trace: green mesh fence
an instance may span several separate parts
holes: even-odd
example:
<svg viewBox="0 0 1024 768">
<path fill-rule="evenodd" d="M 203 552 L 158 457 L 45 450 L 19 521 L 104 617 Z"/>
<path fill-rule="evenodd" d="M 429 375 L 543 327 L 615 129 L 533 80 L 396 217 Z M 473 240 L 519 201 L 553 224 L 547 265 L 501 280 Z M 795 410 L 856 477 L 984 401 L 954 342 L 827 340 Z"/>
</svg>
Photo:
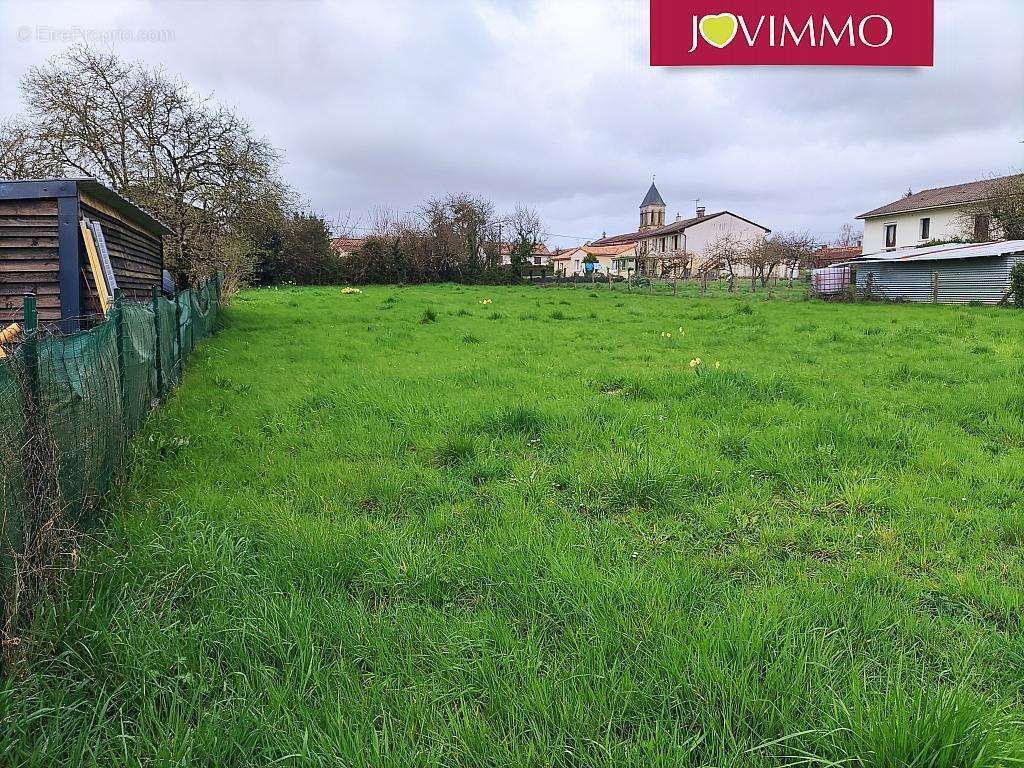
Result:
<svg viewBox="0 0 1024 768">
<path fill-rule="evenodd" d="M 33 328 L 30 317 L 16 347 L 1 347 L 7 354 L 0 358 L 0 639 L 10 636 L 12 624 L 32 587 L 33 574 L 51 565 L 40 561 L 55 549 L 44 538 L 81 527 L 114 480 L 123 459 L 127 443 L 142 424 L 147 414 L 181 378 L 183 366 L 197 343 L 213 331 L 219 304 L 219 280 L 215 279 L 200 288 L 183 291 L 172 300 L 157 296 L 149 303 L 117 302 L 104 320 L 88 330 L 68 334 Z"/>
<path fill-rule="evenodd" d="M 25 514 L 27 494 L 24 466 L 24 449 L 27 432 L 27 416 L 21 383 L 22 358 L 20 354 L 0 359 L 0 586 L 3 590 L 5 604 L 16 601 L 17 595 L 11 594 L 17 583 L 17 556 L 25 550 Z M 0 604 L 3 633 L 9 632 L 8 610 Z"/>
</svg>

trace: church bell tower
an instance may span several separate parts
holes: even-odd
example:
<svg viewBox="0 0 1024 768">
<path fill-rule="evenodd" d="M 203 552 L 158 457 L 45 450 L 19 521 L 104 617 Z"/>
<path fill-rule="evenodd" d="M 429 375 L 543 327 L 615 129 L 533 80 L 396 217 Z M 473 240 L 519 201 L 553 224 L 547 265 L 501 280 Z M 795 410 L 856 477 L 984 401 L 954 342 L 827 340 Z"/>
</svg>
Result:
<svg viewBox="0 0 1024 768">
<path fill-rule="evenodd" d="M 640 205 L 640 223 L 639 232 L 645 232 L 665 225 L 665 217 L 666 205 L 652 178 L 652 183 L 646 195 Z"/>
</svg>

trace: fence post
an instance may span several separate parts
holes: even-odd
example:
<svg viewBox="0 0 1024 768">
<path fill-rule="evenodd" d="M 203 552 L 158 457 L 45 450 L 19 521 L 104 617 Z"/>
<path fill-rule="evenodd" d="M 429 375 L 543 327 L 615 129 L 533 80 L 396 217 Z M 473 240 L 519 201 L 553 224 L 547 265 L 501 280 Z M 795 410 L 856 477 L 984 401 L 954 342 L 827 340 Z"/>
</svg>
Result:
<svg viewBox="0 0 1024 768">
<path fill-rule="evenodd" d="M 122 434 L 126 443 L 128 437 L 127 433 L 128 399 L 126 388 L 126 372 L 124 338 L 123 303 L 123 295 L 120 289 L 114 289 L 114 323 L 116 339 L 117 358 L 122 412 Z"/>
<path fill-rule="evenodd" d="M 181 319 L 180 292 L 176 292 L 174 297 L 175 309 L 175 338 L 177 346 L 177 356 L 178 380 L 180 381 L 183 375 L 183 356 L 181 334 Z"/>
<path fill-rule="evenodd" d="M 155 339 L 155 357 L 157 394 L 161 399 L 164 395 L 164 386 L 162 364 L 162 351 L 159 294 L 158 288 L 154 285 L 151 289 L 152 299 L 152 307 L 154 315 Z"/>
<path fill-rule="evenodd" d="M 32 417 L 37 419 L 40 399 L 40 384 L 38 360 L 38 327 L 37 300 L 35 294 L 26 294 L 23 299 L 23 326 L 24 338 L 23 349 L 26 375 L 27 395 L 31 400 L 29 414 L 36 414 Z M 36 433 L 35 425 L 30 425 L 32 436 Z"/>
<path fill-rule="evenodd" d="M 938 303 L 939 299 L 939 271 L 933 271 L 932 276 L 932 303 Z"/>
</svg>

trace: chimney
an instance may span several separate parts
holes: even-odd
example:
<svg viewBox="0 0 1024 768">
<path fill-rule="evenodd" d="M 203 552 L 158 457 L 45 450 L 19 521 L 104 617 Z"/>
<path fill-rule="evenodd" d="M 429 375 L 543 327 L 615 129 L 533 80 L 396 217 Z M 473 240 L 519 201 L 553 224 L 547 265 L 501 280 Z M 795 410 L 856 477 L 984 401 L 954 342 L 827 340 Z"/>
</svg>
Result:
<svg viewBox="0 0 1024 768">
<path fill-rule="evenodd" d="M 680 221 L 681 219 L 681 215 L 678 211 L 675 218 L 676 221 Z"/>
<path fill-rule="evenodd" d="M 706 210 L 705 206 L 698 206 L 696 209 L 696 214 L 699 219 L 705 216 Z"/>
</svg>

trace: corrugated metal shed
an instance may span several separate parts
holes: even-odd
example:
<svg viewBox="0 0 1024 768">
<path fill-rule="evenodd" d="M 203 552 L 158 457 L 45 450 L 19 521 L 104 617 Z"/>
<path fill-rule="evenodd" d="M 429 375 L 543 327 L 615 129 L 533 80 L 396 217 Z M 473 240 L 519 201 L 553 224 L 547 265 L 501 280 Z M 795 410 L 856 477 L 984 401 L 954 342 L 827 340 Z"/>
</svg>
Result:
<svg viewBox="0 0 1024 768">
<path fill-rule="evenodd" d="M 953 244 L 923 248 L 912 248 L 870 255 L 846 264 L 856 268 L 856 283 L 859 290 L 887 299 L 956 304 L 980 303 L 994 305 L 1002 299 L 1009 284 L 1009 274 L 1013 265 L 1024 260 L 1024 240 L 991 243 Z"/>
</svg>

